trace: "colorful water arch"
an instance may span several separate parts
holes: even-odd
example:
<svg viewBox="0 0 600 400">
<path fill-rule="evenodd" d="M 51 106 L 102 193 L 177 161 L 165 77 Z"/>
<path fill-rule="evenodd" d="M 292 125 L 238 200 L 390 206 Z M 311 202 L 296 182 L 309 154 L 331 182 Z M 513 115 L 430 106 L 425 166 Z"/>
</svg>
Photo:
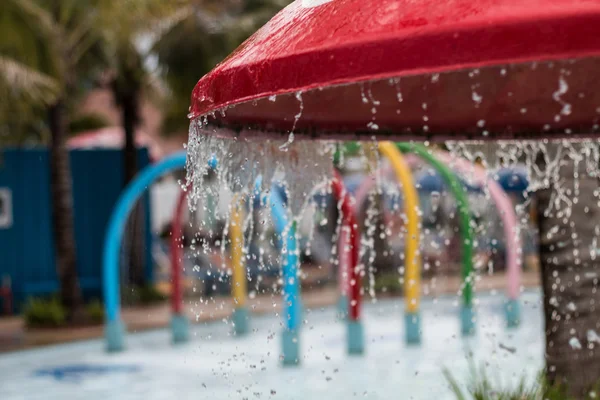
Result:
<svg viewBox="0 0 600 400">
<path fill-rule="evenodd" d="M 239 228 L 243 222 L 243 211 L 241 207 L 239 196 L 235 196 L 229 226 L 229 236 L 232 246 L 231 252 L 232 264 L 232 295 L 234 299 L 234 310 L 232 316 L 233 327 L 235 335 L 245 335 L 249 330 L 249 313 L 246 307 L 246 295 L 245 264 L 243 256 L 243 231 Z M 171 321 L 179 321 L 185 318 L 182 311 L 183 302 L 182 283 L 182 266 L 183 250 L 178 240 L 182 237 L 181 224 L 185 201 L 187 197 L 187 191 L 181 190 L 172 221 L 172 233 L 170 247 L 171 256 L 173 293 L 171 299 L 173 317 Z M 188 337 L 187 333 L 175 323 L 172 323 L 173 342 L 179 342 L 186 341 Z"/>
<path fill-rule="evenodd" d="M 360 250 L 360 237 L 356 218 L 353 212 L 353 206 L 350 195 L 344 186 L 342 178 L 338 171 L 334 169 L 334 175 L 331 185 L 333 196 L 338 202 L 338 207 L 342 214 L 342 225 L 340 229 L 339 241 L 343 241 L 346 236 L 348 239 L 348 243 L 342 247 L 342 252 L 346 254 L 346 258 L 349 262 L 349 266 L 346 270 L 347 280 L 347 288 L 349 293 L 347 327 L 347 350 L 349 354 L 362 354 L 364 351 L 364 329 L 360 318 L 361 304 L 361 280 L 359 268 Z M 343 232 L 348 231 L 348 236 Z"/>
<path fill-rule="evenodd" d="M 171 322 L 172 339 L 174 343 L 186 342 L 189 338 L 189 333 L 188 322 L 183 311 L 183 294 L 182 273 L 183 269 L 182 262 L 182 252 L 181 238 L 184 236 L 181 228 L 181 220 L 187 195 L 187 190 L 181 190 L 177 202 L 171 225 L 170 252 L 171 254 L 171 279 L 172 283 L 171 304 L 172 317 Z"/>
<path fill-rule="evenodd" d="M 498 211 L 502 221 L 506 245 L 507 273 L 507 286 L 506 290 L 507 300 L 504 307 L 505 313 L 506 323 L 508 327 L 515 327 L 519 325 L 520 321 L 520 307 L 518 299 L 520 294 L 522 245 L 518 230 L 518 223 L 516 214 L 514 208 L 510 199 L 503 188 L 491 177 L 487 174 L 485 169 L 466 160 L 452 157 L 449 153 L 441 151 L 436 151 L 434 155 L 448 165 L 471 177 L 477 185 L 483 186 L 487 186 L 490 196 L 494 202 Z"/>
<path fill-rule="evenodd" d="M 381 142 L 379 146 L 380 151 L 392 164 L 395 175 L 402 184 L 405 200 L 405 212 L 407 216 L 407 240 L 405 254 L 405 294 L 406 308 L 405 313 L 406 339 L 408 343 L 418 343 L 420 339 L 420 316 L 419 311 L 420 283 L 419 227 L 418 204 L 418 198 L 409 168 L 398 150 L 414 153 L 429 162 L 442 176 L 450 188 L 458 202 L 461 232 L 463 245 L 462 251 L 463 305 L 461 312 L 461 331 L 465 335 L 474 333 L 474 312 L 472 306 L 472 274 L 473 270 L 472 255 L 473 240 L 470 225 L 470 213 L 466 195 L 459 181 L 451 171 L 428 152 L 427 148 L 418 145 L 399 143 L 394 145 L 390 142 Z M 357 210 L 364 199 L 357 199 L 356 210 Z M 340 248 L 346 247 L 344 244 L 340 244 Z"/>
<path fill-rule="evenodd" d="M 378 149 L 390 162 L 396 176 L 402 187 L 404 198 L 404 210 L 407 217 L 407 229 L 405 251 L 405 274 L 404 278 L 405 314 L 405 333 L 407 343 L 420 343 L 421 326 L 419 306 L 421 287 L 420 283 L 421 267 L 421 259 L 419 250 L 420 244 L 420 229 L 419 200 L 410 168 L 401 154 L 391 142 L 381 142 Z M 358 201 L 355 212 L 358 212 Z"/>
<path fill-rule="evenodd" d="M 502 188 L 493 178 L 489 177 L 484 169 L 463 159 L 455 159 L 449 153 L 442 151 L 435 151 L 433 155 L 447 165 L 470 177 L 476 185 L 486 186 L 502 220 L 505 240 L 507 244 L 507 279 L 506 293 L 507 299 L 504 306 L 505 319 L 508 327 L 515 327 L 519 325 L 520 319 L 520 307 L 518 299 L 520 291 L 521 271 L 521 242 L 518 233 L 518 221 L 510 199 Z M 355 193 L 356 210 L 359 211 L 368 194 L 375 185 L 375 176 L 369 176 Z M 380 173 L 384 176 L 389 176 L 394 172 L 391 166 L 386 166 Z M 408 164 L 414 163 L 419 156 L 413 155 L 414 159 L 407 157 Z"/>
<path fill-rule="evenodd" d="M 249 332 L 249 312 L 246 306 L 247 298 L 246 264 L 243 252 L 244 244 L 243 221 L 244 221 L 243 200 L 241 194 L 236 194 L 232 200 L 231 212 L 229 224 L 229 234 L 231 245 L 232 274 L 231 287 L 234 303 L 234 309 L 232 317 L 232 321 L 234 326 L 234 332 L 238 335 L 243 335 Z"/>
<path fill-rule="evenodd" d="M 282 340 L 284 365 L 295 365 L 299 363 L 299 338 L 300 318 L 302 307 L 299 280 L 297 279 L 299 259 L 297 251 L 296 222 L 289 224 L 289 220 L 284 202 L 278 190 L 274 186 L 269 197 L 269 202 L 277 233 L 287 249 L 286 254 L 282 261 L 284 286 L 283 291 L 283 297 L 285 326 Z M 246 278 L 242 252 L 243 242 L 242 218 L 241 199 L 235 195 L 230 224 L 230 239 L 232 243 L 232 262 L 233 266 L 232 291 L 236 306 L 232 317 L 234 324 L 235 333 L 239 335 L 248 332 L 249 314 L 246 305 Z M 182 250 L 176 239 L 172 239 L 171 243 L 174 295 L 172 299 L 172 306 L 174 315 L 181 314 L 182 300 L 181 290 Z M 187 192 L 182 191 L 180 195 L 173 219 L 174 238 L 181 237 L 181 221 Z M 262 177 L 256 179 L 254 195 L 260 197 L 260 190 L 262 183 Z M 260 198 L 261 202 L 266 202 L 266 198 Z M 211 168 L 216 168 L 216 163 Z"/>
<path fill-rule="evenodd" d="M 142 170 L 125 189 L 119 198 L 111 215 L 105 239 L 103 258 L 103 287 L 104 291 L 106 322 L 105 331 L 106 349 L 111 352 L 116 352 L 124 349 L 124 337 L 126 330 L 121 320 L 120 313 L 120 299 L 119 264 L 118 260 L 124 227 L 128 216 L 137 200 L 152 183 L 162 176 L 186 166 L 186 152 L 180 152 Z M 178 199 L 173 219 L 171 241 L 172 281 L 173 287 L 171 299 L 172 314 L 170 325 L 172 333 L 172 339 L 174 343 L 187 341 L 189 336 L 189 324 L 183 312 L 182 277 L 182 249 L 178 242 L 182 235 L 181 222 L 187 191 L 182 191 Z M 241 310 L 245 303 L 245 299 L 238 299 L 236 303 L 241 305 L 235 309 L 233 319 L 237 334 L 247 332 L 247 311 Z M 231 238 L 232 242 L 237 244 L 233 250 L 243 245 L 243 238 L 240 231 L 233 228 Z M 242 284 L 245 284 L 243 257 L 236 257 L 238 264 L 234 276 L 239 278 L 241 269 Z M 234 212 L 234 220 L 241 217 L 240 212 Z M 215 168 L 216 164 L 212 159 L 210 163 L 211 168 Z"/>
<path fill-rule="evenodd" d="M 283 306 L 284 328 L 282 334 L 282 365 L 298 365 L 300 361 L 300 336 L 302 304 L 298 273 L 300 260 L 298 251 L 297 228 L 297 222 L 290 219 L 283 198 L 274 185 L 270 192 L 268 205 L 271 209 L 271 213 L 275 223 L 275 227 L 281 242 L 281 246 L 286 248 L 286 252 L 282 256 L 283 302 Z M 260 183 L 257 179 L 256 192 L 260 192 Z"/>
<path fill-rule="evenodd" d="M 170 255 L 171 253 L 171 279 L 172 283 L 171 304 L 172 317 L 171 322 L 172 339 L 174 343 L 184 342 L 188 340 L 189 336 L 189 324 L 183 312 L 183 279 L 182 275 L 183 267 L 182 263 L 183 255 L 183 249 L 180 242 L 183 235 L 181 223 L 187 197 L 187 191 L 188 187 L 184 187 L 179 193 L 171 224 Z M 214 170 L 217 166 L 217 160 L 214 158 L 209 161 L 209 167 Z"/>
<path fill-rule="evenodd" d="M 407 230 L 405 250 L 405 259 L 406 261 L 404 286 L 405 296 L 405 336 L 407 343 L 420 343 L 420 315 L 419 310 L 421 261 L 419 253 L 420 231 L 420 218 L 418 213 L 419 201 L 413 180 L 412 173 L 408 165 L 393 144 L 381 143 L 380 148 L 383 155 L 391 161 L 389 172 L 394 174 L 401 184 L 405 201 L 405 211 L 407 218 Z M 357 217 L 368 194 L 376 184 L 375 176 L 369 176 L 356 191 L 353 212 Z M 346 244 L 340 241 L 340 254 Z"/>
<path fill-rule="evenodd" d="M 284 366 L 296 365 L 300 364 L 300 336 L 302 305 L 298 272 L 300 260 L 298 251 L 297 222 L 289 218 L 285 202 L 277 186 L 273 184 L 268 196 L 263 196 L 261 192 L 262 186 L 262 175 L 255 180 L 254 192 L 253 196 L 258 197 L 262 206 L 269 205 L 281 248 L 286 248 L 282 258 L 283 299 L 282 305 L 284 322 L 284 328 L 282 334 L 282 362 Z"/>
<path fill-rule="evenodd" d="M 111 215 L 105 237 L 103 253 L 103 290 L 106 316 L 105 331 L 106 349 L 110 352 L 123 351 L 124 345 L 125 327 L 121 319 L 120 310 L 119 254 L 125 226 L 129 215 L 136 202 L 149 186 L 163 175 L 185 167 L 186 155 L 183 151 L 164 159 L 160 162 L 149 166 L 142 170 L 127 186 L 119 197 Z"/>
<path fill-rule="evenodd" d="M 342 180 L 337 170 L 332 185 L 334 197 L 338 200 L 343 217 L 343 222 L 338 241 L 341 297 L 340 305 L 348 304 L 347 333 L 348 353 L 353 354 L 361 354 L 364 350 L 364 335 L 359 313 L 361 304 L 359 263 L 360 239 L 357 221 L 357 204 L 350 201 L 350 196 L 342 186 Z M 414 185 L 411 172 L 399 151 L 389 142 L 379 143 L 379 149 L 382 154 L 390 159 L 395 173 L 405 192 L 405 210 L 407 217 L 406 255 L 405 290 L 407 304 L 405 320 L 407 324 L 407 335 L 411 338 L 411 342 L 418 341 L 420 328 L 420 318 L 418 312 L 418 307 L 420 295 L 420 264 L 419 247 L 420 237 L 419 228 L 420 220 L 418 212 L 419 201 Z M 334 156 L 334 163 L 338 164 L 341 151 Z M 344 299 L 344 294 L 349 291 L 349 300 Z M 349 236 L 345 233 L 344 227 L 349 227 Z M 357 144 L 350 144 L 351 147 L 357 147 Z"/>
<path fill-rule="evenodd" d="M 473 305 L 473 284 L 474 278 L 473 274 L 474 270 L 473 265 L 473 232 L 471 226 L 471 215 L 467 195 L 460 181 L 452 171 L 432 154 L 425 146 L 414 143 L 400 143 L 395 144 L 398 149 L 404 153 L 414 153 L 429 163 L 442 177 L 454 196 L 457 203 L 457 207 L 459 216 L 459 228 L 462 239 L 461 242 L 461 273 L 463 281 L 462 290 L 463 303 L 461 310 L 461 331 L 463 335 L 470 335 L 474 334 L 475 328 L 474 320 L 475 316 Z"/>
<path fill-rule="evenodd" d="M 300 355 L 299 349 L 300 343 L 299 331 L 301 327 L 300 320 L 302 309 L 302 303 L 298 276 L 299 258 L 297 236 L 297 221 L 289 219 L 288 212 L 278 191 L 273 187 L 269 196 L 272 215 L 275 221 L 276 229 L 282 241 L 286 243 L 287 251 L 283 261 L 284 327 L 282 338 L 283 365 L 299 365 Z M 351 244 L 348 248 L 348 256 L 353 268 L 349 268 L 348 275 L 348 283 L 351 300 L 346 303 L 348 308 L 348 321 L 347 334 L 348 354 L 360 354 L 364 352 L 364 330 L 360 319 L 361 297 L 360 275 L 357 268 L 359 259 L 360 241 L 356 220 L 352 212 L 352 204 L 350 196 L 343 184 L 342 179 L 338 172 L 334 170 L 334 176 L 331 182 L 331 188 L 334 198 L 338 201 L 343 217 L 341 231 L 348 231 Z M 257 179 L 257 194 L 260 190 L 260 183 Z"/>
</svg>

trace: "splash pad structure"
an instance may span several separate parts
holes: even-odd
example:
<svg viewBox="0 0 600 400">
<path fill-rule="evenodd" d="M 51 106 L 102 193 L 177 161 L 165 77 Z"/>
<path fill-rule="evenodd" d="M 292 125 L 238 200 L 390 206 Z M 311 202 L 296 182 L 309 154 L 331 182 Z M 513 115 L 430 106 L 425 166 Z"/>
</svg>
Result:
<svg viewBox="0 0 600 400">
<path fill-rule="evenodd" d="M 461 189 L 458 182 L 449 169 L 423 148 L 416 145 L 381 143 L 378 148 L 392 163 L 392 169 L 405 190 L 405 208 L 408 222 L 406 254 L 405 295 L 406 308 L 405 315 L 406 342 L 410 345 L 421 341 L 421 318 L 419 310 L 420 284 L 419 228 L 418 199 L 409 167 L 397 149 L 418 154 L 446 173 L 446 179 L 456 188 Z M 300 316 L 302 309 L 298 275 L 299 258 L 296 222 L 288 216 L 289 212 L 276 187 L 271 190 L 270 196 L 261 196 L 262 180 L 260 176 L 255 183 L 254 197 L 259 197 L 263 205 L 270 207 L 280 240 L 285 243 L 282 274 L 284 283 L 283 294 L 284 314 L 286 322 L 282 335 L 282 361 L 284 365 L 297 365 L 301 360 L 300 341 Z M 357 213 L 374 181 L 369 179 L 359 188 L 356 199 L 352 199 L 343 185 L 341 177 L 336 173 L 331 185 L 332 193 L 339 203 L 343 218 L 342 231 L 347 230 L 350 236 L 339 234 L 340 255 L 349 262 L 348 266 L 341 265 L 340 269 L 347 271 L 346 280 L 341 282 L 341 287 L 348 287 L 351 295 L 348 303 L 347 340 L 347 354 L 363 354 L 365 350 L 365 334 L 360 313 L 362 299 L 360 285 L 361 279 L 359 261 L 360 236 L 356 219 Z M 246 275 L 243 251 L 243 199 L 237 194 L 232 202 L 229 231 L 232 248 L 232 293 L 235 304 L 232 320 L 236 336 L 242 336 L 249 331 L 249 315 L 246 306 Z M 175 210 L 171 243 L 173 274 L 172 319 L 171 323 L 172 339 L 174 343 L 186 342 L 189 338 L 189 324 L 182 311 L 182 248 L 177 240 L 181 237 L 181 219 L 187 191 L 182 191 Z M 124 193 L 116 209 L 107 238 L 107 248 L 116 248 L 110 242 L 117 237 L 114 232 L 116 221 L 127 214 L 126 210 L 153 180 L 168 172 L 181 168 L 185 161 L 185 154 L 178 154 L 141 172 Z M 111 322 L 121 320 L 117 318 L 107 320 L 107 350 L 112 351 L 123 350 L 123 325 L 117 332 Z M 462 317 L 462 334 L 474 334 L 474 321 L 471 313 L 467 321 Z M 458 163 L 467 174 L 473 168 L 466 162 Z M 486 174 L 480 170 L 477 178 L 480 182 L 485 180 Z M 448 155 L 438 152 L 438 157 L 452 161 Z M 513 221 L 506 224 L 507 230 L 515 229 Z M 108 251 L 104 261 L 114 259 Z M 496 192 L 496 201 L 506 200 L 506 196 L 499 198 Z M 104 286 L 118 292 L 114 285 Z M 210 167 L 216 168 L 216 161 Z M 514 309 L 518 311 L 518 302 Z"/>
<path fill-rule="evenodd" d="M 363 1 L 333 1 L 297 1 L 286 8 L 241 46 L 236 52 L 199 81 L 193 93 L 191 109 L 190 150 L 194 153 L 190 176 L 198 188 L 202 184 L 200 167 L 208 155 L 203 149 L 224 147 L 224 153 L 246 155 L 257 149 L 259 155 L 232 163 L 233 170 L 250 171 L 249 177 L 269 171 L 273 164 L 263 160 L 274 157 L 276 166 L 299 171 L 309 164 L 323 168 L 324 157 L 304 163 L 302 155 L 311 155 L 319 149 L 310 139 L 390 139 L 423 141 L 564 138 L 597 136 L 595 104 L 599 103 L 594 76 L 600 53 L 599 27 L 600 6 L 583 0 L 523 1 L 504 0 L 493 4 L 463 0 L 451 2 Z M 459 203 L 460 229 L 463 236 L 463 292 L 462 332 L 472 333 L 474 315 L 472 304 L 472 236 L 465 197 L 456 180 L 424 151 L 420 155 L 436 165 Z M 350 322 L 358 322 L 359 296 L 350 295 Z M 350 257 L 349 275 L 357 273 L 356 258 Z M 303 189 L 326 175 L 311 175 Z M 308 190 L 298 190 L 294 203 L 299 204 Z M 240 186 L 239 178 L 225 178 L 230 186 Z M 351 212 L 342 200 L 341 211 Z M 406 262 L 416 262 L 416 257 L 409 257 Z M 350 281 L 357 288 L 357 280 L 350 277 Z"/>
<path fill-rule="evenodd" d="M 334 1 L 298 1 L 287 8 L 248 41 L 234 54 L 198 83 L 192 102 L 191 156 L 188 160 L 195 195 L 201 189 L 203 166 L 213 149 L 221 151 L 221 155 L 233 154 L 234 160 L 225 159 L 223 181 L 238 190 L 252 184 L 256 176 L 270 173 L 278 167 L 293 167 L 302 172 L 318 165 L 322 170 L 303 181 L 292 182 L 295 194 L 291 201 L 291 215 L 296 215 L 301 208 L 302 199 L 319 178 L 327 176 L 327 158 L 316 151 L 320 146 L 307 139 L 369 139 L 435 141 L 464 139 L 484 141 L 521 138 L 535 139 L 597 137 L 597 106 L 600 102 L 596 72 L 600 63 L 600 6 L 585 0 L 530 0 L 523 2 L 504 0 L 492 4 L 462 0 L 450 2 L 368 1 Z M 358 317 L 360 301 L 349 301 L 350 313 L 355 313 L 351 337 L 362 337 L 364 333 Z M 354 226 L 344 192 L 338 188 L 347 225 Z M 288 328 L 290 343 L 299 344 L 298 332 Z M 470 294 L 471 282 L 467 281 L 463 293 Z M 469 241 L 464 241 L 463 256 L 468 253 Z M 460 225 L 463 232 L 468 232 L 469 226 Z M 350 268 L 350 274 L 357 274 L 357 268 Z M 473 321 L 470 310 L 466 319 Z M 356 243 L 355 235 L 347 241 Z M 356 266 L 356 257 L 349 262 Z"/>
</svg>

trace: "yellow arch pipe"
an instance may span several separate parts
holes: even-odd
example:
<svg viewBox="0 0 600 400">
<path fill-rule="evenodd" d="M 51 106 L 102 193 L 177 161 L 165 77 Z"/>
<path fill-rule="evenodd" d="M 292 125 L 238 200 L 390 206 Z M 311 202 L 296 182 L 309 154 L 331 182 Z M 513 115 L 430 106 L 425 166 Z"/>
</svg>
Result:
<svg viewBox="0 0 600 400">
<path fill-rule="evenodd" d="M 241 196 L 236 195 L 233 199 L 229 228 L 231 245 L 232 275 L 232 293 L 234 300 L 235 308 L 241 308 L 245 306 L 247 289 L 245 265 L 243 257 L 243 247 L 244 243 L 243 234 L 243 214 Z"/>
<path fill-rule="evenodd" d="M 419 251 L 420 243 L 420 217 L 418 212 L 419 206 L 419 200 L 413 179 L 411 170 L 400 152 L 392 142 L 381 142 L 379 145 L 379 150 L 390 162 L 398 180 L 402 185 L 405 207 L 405 212 L 407 216 L 407 234 L 405 254 L 405 278 L 404 285 L 406 308 L 407 314 L 418 315 L 421 287 L 420 272 L 421 274 L 421 260 Z"/>
<path fill-rule="evenodd" d="M 243 210 L 243 197 L 240 195 L 235 195 L 232 202 L 231 212 L 229 226 L 229 236 L 231 243 L 232 277 L 232 294 L 234 301 L 234 309 L 232 319 L 235 335 L 242 335 L 249 332 L 249 313 L 246 307 L 247 291 L 246 271 L 243 250 L 244 243 L 243 230 L 244 211 Z"/>
</svg>

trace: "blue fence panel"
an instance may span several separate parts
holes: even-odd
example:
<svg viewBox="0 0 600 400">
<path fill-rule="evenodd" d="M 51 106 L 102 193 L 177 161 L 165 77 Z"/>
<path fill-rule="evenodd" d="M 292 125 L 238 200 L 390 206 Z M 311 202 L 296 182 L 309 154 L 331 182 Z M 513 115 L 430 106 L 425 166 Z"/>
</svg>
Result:
<svg viewBox="0 0 600 400">
<path fill-rule="evenodd" d="M 0 189 L 8 188 L 12 196 L 12 226 L 5 228 L 0 227 L 0 281 L 6 276 L 10 277 L 16 305 L 21 305 L 28 297 L 47 295 L 58 291 L 58 285 L 53 244 L 49 162 L 48 153 L 45 149 L 11 149 L 0 152 Z M 78 268 L 80 283 L 84 296 L 101 298 L 102 250 L 106 226 L 113 207 L 123 187 L 124 179 L 122 153 L 117 150 L 75 150 L 70 152 L 73 183 L 73 197 Z M 145 258 L 147 277 L 152 280 L 152 271 L 150 217 L 150 197 L 147 193 L 143 200 L 145 205 Z M 149 164 L 149 154 L 144 148 L 138 151 L 138 164 L 140 169 Z"/>
<path fill-rule="evenodd" d="M 33 294 L 53 292 L 57 289 L 55 265 L 55 255 L 52 241 L 51 198 L 49 180 L 50 173 L 48 163 L 49 159 L 47 151 L 39 149 L 17 151 L 18 163 L 18 181 L 14 182 L 13 192 L 20 200 L 14 204 L 14 226 L 23 225 L 22 236 L 18 238 L 12 251 L 20 251 L 21 259 L 17 267 L 23 272 L 21 289 L 15 282 L 14 291 Z"/>
</svg>

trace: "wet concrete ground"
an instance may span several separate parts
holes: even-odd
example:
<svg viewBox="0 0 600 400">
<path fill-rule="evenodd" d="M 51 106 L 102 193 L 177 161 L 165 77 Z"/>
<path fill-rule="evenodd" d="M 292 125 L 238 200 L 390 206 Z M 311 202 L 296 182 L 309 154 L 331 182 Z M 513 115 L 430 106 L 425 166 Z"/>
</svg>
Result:
<svg viewBox="0 0 600 400">
<path fill-rule="evenodd" d="M 363 356 L 346 356 L 344 323 L 338 320 L 333 307 L 306 310 L 301 339 L 301 366 L 284 368 L 280 366 L 280 346 L 281 320 L 276 311 L 252 319 L 253 332 L 243 338 L 230 335 L 231 326 L 227 319 L 194 325 L 191 342 L 175 347 L 171 346 L 169 331 L 159 330 L 127 335 L 127 351 L 117 354 L 105 354 L 101 339 L 11 353 L 0 355 L 0 399 L 187 399 L 342 399 L 353 398 L 378 399 L 453 399 L 442 373 L 442 367 L 448 367 L 459 382 L 467 382 L 469 377 L 467 355 L 471 353 L 476 363 L 484 361 L 488 366 L 491 376 L 507 385 L 515 383 L 524 375 L 534 377 L 543 364 L 543 339 L 540 295 L 539 291 L 527 291 L 522 297 L 523 323 L 517 329 L 506 330 L 502 308 L 504 294 L 480 294 L 478 298 L 476 336 L 465 339 L 460 336 L 458 301 L 455 296 L 440 297 L 436 300 L 426 299 L 422 302 L 423 342 L 420 346 L 407 347 L 403 341 L 403 305 L 401 300 L 384 300 L 366 305 L 364 309 L 364 324 L 367 337 L 366 352 Z"/>
</svg>

